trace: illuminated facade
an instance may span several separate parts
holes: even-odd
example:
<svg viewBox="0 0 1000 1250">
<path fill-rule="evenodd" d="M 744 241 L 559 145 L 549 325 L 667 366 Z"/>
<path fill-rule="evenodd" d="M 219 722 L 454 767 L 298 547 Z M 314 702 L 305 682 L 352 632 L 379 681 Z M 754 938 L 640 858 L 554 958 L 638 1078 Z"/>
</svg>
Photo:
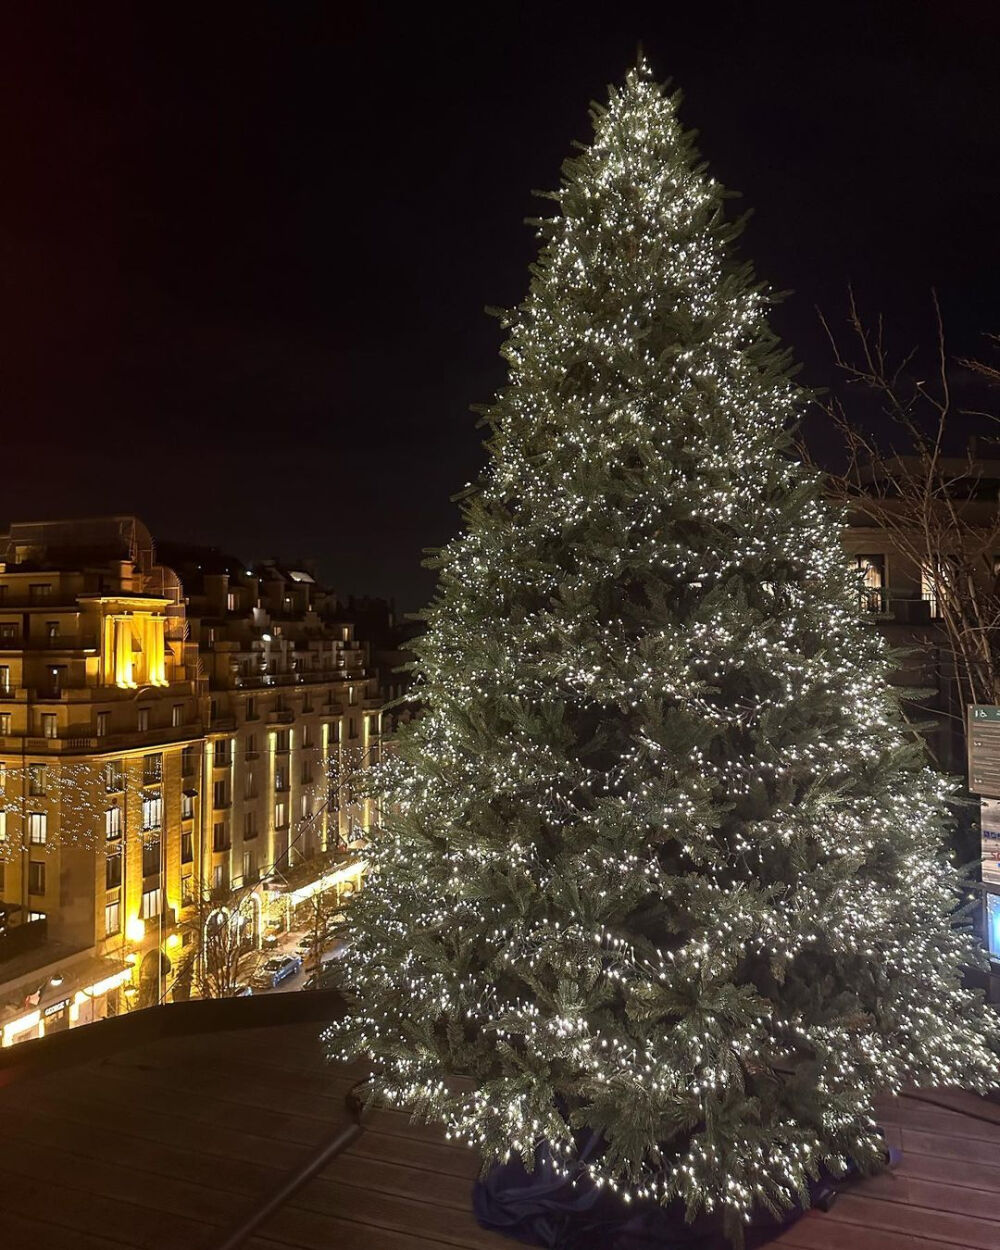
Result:
<svg viewBox="0 0 1000 1250">
<path fill-rule="evenodd" d="M 175 552 L 182 576 L 135 517 L 116 517 L 69 523 L 16 524 L 0 542 L 0 1042 L 10 1044 L 49 1029 L 100 1017 L 138 995 L 144 978 L 155 978 L 156 997 L 165 1000 L 207 909 L 252 892 L 255 942 L 270 912 L 287 912 L 287 898 L 348 860 L 347 847 L 359 854 L 373 814 L 363 803 L 352 804 L 343 777 L 378 756 L 381 707 L 366 648 L 354 638 L 352 626 L 331 620 L 333 604 L 308 575 L 267 567 L 210 571 L 212 553 Z"/>
</svg>

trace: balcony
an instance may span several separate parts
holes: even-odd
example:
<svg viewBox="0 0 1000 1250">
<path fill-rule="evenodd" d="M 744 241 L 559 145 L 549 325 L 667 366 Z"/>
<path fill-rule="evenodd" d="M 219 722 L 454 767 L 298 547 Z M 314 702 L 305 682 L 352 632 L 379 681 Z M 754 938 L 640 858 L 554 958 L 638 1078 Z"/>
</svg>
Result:
<svg viewBox="0 0 1000 1250">
<path fill-rule="evenodd" d="M 267 724 L 292 725 L 295 719 L 295 714 L 292 710 L 284 709 L 283 710 L 271 711 L 267 716 Z"/>
</svg>

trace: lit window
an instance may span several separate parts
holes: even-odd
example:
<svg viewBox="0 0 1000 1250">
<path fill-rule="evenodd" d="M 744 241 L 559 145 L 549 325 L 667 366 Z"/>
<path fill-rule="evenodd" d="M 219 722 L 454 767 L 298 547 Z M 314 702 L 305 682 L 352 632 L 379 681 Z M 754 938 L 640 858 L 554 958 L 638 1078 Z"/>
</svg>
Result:
<svg viewBox="0 0 1000 1250">
<path fill-rule="evenodd" d="M 283 801 L 275 803 L 275 817 L 274 821 L 275 827 L 279 829 L 287 826 L 288 821 L 287 810 L 287 804 Z"/>
<path fill-rule="evenodd" d="M 156 830 L 161 827 L 162 817 L 162 798 L 158 795 L 147 795 L 142 798 L 142 828 L 144 832 Z"/>
<path fill-rule="evenodd" d="M 142 893 L 141 916 L 144 919 L 150 919 L 158 917 L 161 911 L 162 891 L 160 886 Z"/>
<path fill-rule="evenodd" d="M 855 558 L 854 566 L 861 578 L 861 586 L 859 594 L 861 611 L 865 613 L 877 614 L 886 612 L 886 595 L 885 556 L 880 554 L 858 554 Z"/>
<path fill-rule="evenodd" d="M 110 719 L 110 713 L 106 711 L 97 712 L 96 723 L 96 737 L 106 737 L 108 734 Z"/>
<path fill-rule="evenodd" d="M 29 767 L 29 794 L 32 796 L 44 796 L 46 793 L 46 766 L 42 764 L 31 764 Z"/>
<path fill-rule="evenodd" d="M 6 694 L 10 693 L 10 669 L 8 665 L 0 665 L 0 693 Z"/>
<path fill-rule="evenodd" d="M 192 819 L 194 814 L 194 795 L 190 792 L 185 791 L 181 797 L 181 815 L 182 819 Z"/>
<path fill-rule="evenodd" d="M 44 845 L 47 841 L 47 814 L 40 812 L 31 812 L 28 817 L 29 842 L 36 845 Z"/>
<path fill-rule="evenodd" d="M 117 900 L 105 906 L 105 930 L 106 936 L 112 936 L 120 933 L 120 901 Z"/>
<path fill-rule="evenodd" d="M 8 736 L 12 733 L 11 726 L 11 714 L 7 712 L 0 712 L 0 736 Z"/>
<path fill-rule="evenodd" d="M 43 713 L 41 717 L 42 731 L 42 736 L 47 739 L 56 739 L 58 735 L 58 723 L 56 714 Z"/>
<path fill-rule="evenodd" d="M 171 710 L 171 725 L 176 728 L 182 725 L 183 721 L 183 704 L 173 704 Z"/>
<path fill-rule="evenodd" d="M 105 811 L 105 819 L 106 839 L 113 840 L 121 837 L 122 827 L 122 818 L 121 809 L 116 806 L 113 806 Z"/>
<path fill-rule="evenodd" d="M 147 732 L 149 729 L 149 708 L 139 708 L 137 714 L 137 727 L 139 732 Z"/>
</svg>

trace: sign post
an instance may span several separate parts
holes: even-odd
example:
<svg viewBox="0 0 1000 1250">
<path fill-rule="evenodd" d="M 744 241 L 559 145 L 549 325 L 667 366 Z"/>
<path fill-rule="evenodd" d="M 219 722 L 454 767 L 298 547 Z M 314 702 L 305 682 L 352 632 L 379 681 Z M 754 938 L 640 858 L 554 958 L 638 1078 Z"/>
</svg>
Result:
<svg viewBox="0 0 1000 1250">
<path fill-rule="evenodd" d="M 981 869 L 984 893 L 985 915 L 985 929 L 988 951 L 992 961 L 1000 963 L 1000 706 L 974 705 L 968 709 L 967 737 L 969 764 L 969 790 L 980 796 L 981 814 Z"/>
</svg>

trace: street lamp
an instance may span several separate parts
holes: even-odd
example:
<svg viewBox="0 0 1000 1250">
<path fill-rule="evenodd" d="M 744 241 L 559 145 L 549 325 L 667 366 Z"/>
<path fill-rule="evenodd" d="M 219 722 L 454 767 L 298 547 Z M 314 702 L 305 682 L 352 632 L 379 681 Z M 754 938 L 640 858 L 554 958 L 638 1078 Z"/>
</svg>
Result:
<svg viewBox="0 0 1000 1250">
<path fill-rule="evenodd" d="M 145 936 L 145 921 L 141 918 L 137 916 L 128 919 L 126 924 L 125 935 L 127 939 L 130 943 L 137 944 L 141 943 Z"/>
</svg>

